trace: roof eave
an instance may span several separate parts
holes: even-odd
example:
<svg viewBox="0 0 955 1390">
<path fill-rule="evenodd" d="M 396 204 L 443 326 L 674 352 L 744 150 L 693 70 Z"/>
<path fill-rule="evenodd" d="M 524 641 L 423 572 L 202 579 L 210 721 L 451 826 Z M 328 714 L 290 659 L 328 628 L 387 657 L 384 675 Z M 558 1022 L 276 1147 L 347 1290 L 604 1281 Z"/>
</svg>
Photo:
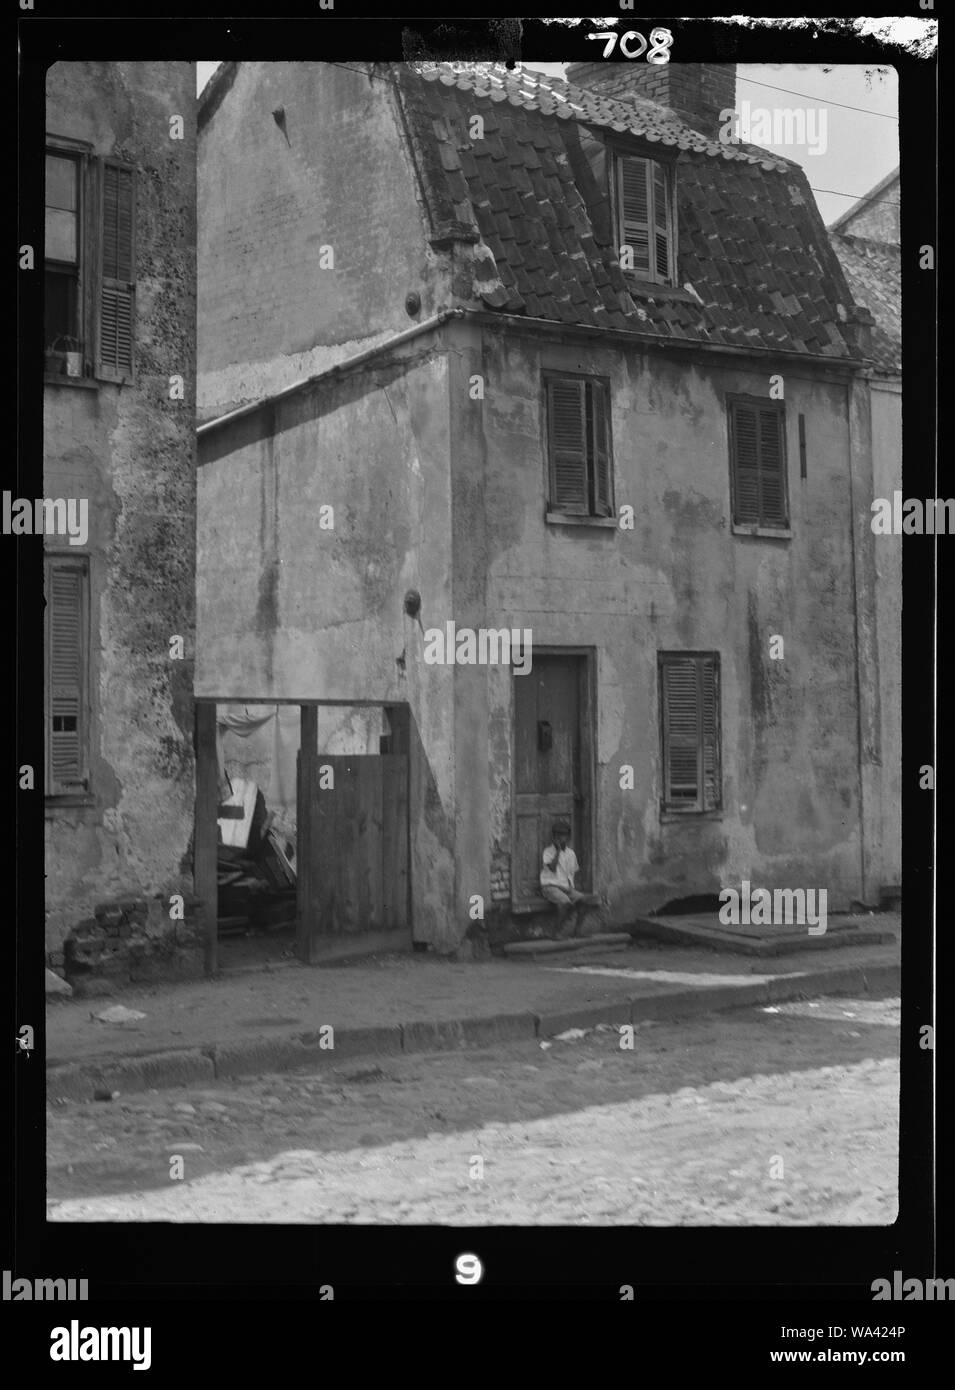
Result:
<svg viewBox="0 0 955 1390">
<path fill-rule="evenodd" d="M 789 360 L 815 364 L 826 369 L 845 369 L 851 372 L 864 370 L 871 362 L 863 357 L 833 356 L 801 352 L 791 349 L 713 343 L 704 339 L 684 338 L 670 338 L 657 334 L 585 324 L 571 324 L 566 322 L 488 310 L 465 310 L 466 316 L 474 321 L 517 328 L 530 328 L 536 331 L 603 339 L 609 343 L 620 342 L 677 352 L 704 352 L 709 354 L 763 360 Z"/>
</svg>

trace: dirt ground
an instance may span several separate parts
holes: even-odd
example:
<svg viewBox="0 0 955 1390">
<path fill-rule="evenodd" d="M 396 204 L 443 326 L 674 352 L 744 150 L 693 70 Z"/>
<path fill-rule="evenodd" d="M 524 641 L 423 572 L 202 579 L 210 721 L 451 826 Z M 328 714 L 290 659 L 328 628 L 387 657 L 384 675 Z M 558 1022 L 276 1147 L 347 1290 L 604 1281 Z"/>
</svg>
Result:
<svg viewBox="0 0 955 1390">
<path fill-rule="evenodd" d="M 500 1224 L 889 1224 L 897 1217 L 898 1001 L 826 999 L 700 1017 L 688 1023 L 639 1026 L 633 1051 L 621 1049 L 618 1031 L 606 1027 L 544 1047 L 529 1041 L 478 1051 L 360 1059 L 319 1075 L 288 1073 L 199 1090 L 181 1089 L 98 1102 L 54 1104 L 49 1114 L 49 1218 L 56 1221 L 112 1220 Z M 178 1157 L 183 1180 L 171 1177 Z"/>
</svg>

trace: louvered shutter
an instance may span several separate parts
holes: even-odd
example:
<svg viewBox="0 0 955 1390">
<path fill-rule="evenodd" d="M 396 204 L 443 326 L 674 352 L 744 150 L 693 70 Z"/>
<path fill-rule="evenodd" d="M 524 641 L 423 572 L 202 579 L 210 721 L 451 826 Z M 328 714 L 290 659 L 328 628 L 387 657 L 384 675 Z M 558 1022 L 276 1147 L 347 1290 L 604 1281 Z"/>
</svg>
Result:
<svg viewBox="0 0 955 1390">
<path fill-rule="evenodd" d="M 767 526 L 785 526 L 787 522 L 786 491 L 784 467 L 783 418 L 782 412 L 777 410 L 759 410 L 759 433 L 760 523 Z"/>
<path fill-rule="evenodd" d="M 658 164 L 653 164 L 654 186 L 654 231 L 656 272 L 659 280 L 668 281 L 670 274 L 670 234 L 666 176 L 664 168 Z"/>
<path fill-rule="evenodd" d="M 49 567 L 47 603 L 48 627 L 48 790 L 53 794 L 80 790 L 86 787 L 84 737 L 84 600 L 86 573 L 79 566 L 53 563 Z"/>
<path fill-rule="evenodd" d="M 662 688 L 664 731 L 664 803 L 667 809 L 697 811 L 718 809 L 721 803 L 719 684 L 718 661 L 712 656 L 667 657 L 662 663 Z"/>
<path fill-rule="evenodd" d="M 701 727 L 703 786 L 703 810 L 717 809 L 721 801 L 719 752 L 720 739 L 719 720 L 719 689 L 717 663 L 711 658 L 702 658 L 699 663 L 701 711 Z"/>
<path fill-rule="evenodd" d="M 649 160 L 634 156 L 625 156 L 618 159 L 618 191 L 622 245 L 631 247 L 633 258 L 633 271 L 650 273 L 650 192 L 649 183 L 651 164 Z"/>
<path fill-rule="evenodd" d="M 756 409 L 736 402 L 733 407 L 734 479 L 734 521 L 739 524 L 758 524 L 760 507 L 759 500 L 759 440 L 758 417 Z"/>
<path fill-rule="evenodd" d="M 663 680 L 665 747 L 665 799 L 667 804 L 680 808 L 696 808 L 699 802 L 700 761 L 699 756 L 699 707 L 696 664 L 691 658 L 684 661 L 667 661 L 663 666 Z"/>
<path fill-rule="evenodd" d="M 587 418 L 584 381 L 554 378 L 547 382 L 549 444 L 551 483 L 551 504 L 556 510 L 569 513 L 588 514 Z"/>
<path fill-rule="evenodd" d="M 738 524 L 751 524 L 769 527 L 785 527 L 788 523 L 785 467 L 784 416 L 782 411 L 734 401 L 732 411 L 734 502 L 734 521 Z"/>
<path fill-rule="evenodd" d="M 597 515 L 611 516 L 613 510 L 610 439 L 610 401 L 609 390 L 604 382 L 594 382 L 591 387 L 594 451 L 594 510 Z"/>
<path fill-rule="evenodd" d="M 97 375 L 112 380 L 125 380 L 133 376 L 134 299 L 135 295 L 134 232 L 135 204 L 134 170 L 121 165 L 105 161 L 102 167 L 102 195 L 100 317 Z"/>
</svg>

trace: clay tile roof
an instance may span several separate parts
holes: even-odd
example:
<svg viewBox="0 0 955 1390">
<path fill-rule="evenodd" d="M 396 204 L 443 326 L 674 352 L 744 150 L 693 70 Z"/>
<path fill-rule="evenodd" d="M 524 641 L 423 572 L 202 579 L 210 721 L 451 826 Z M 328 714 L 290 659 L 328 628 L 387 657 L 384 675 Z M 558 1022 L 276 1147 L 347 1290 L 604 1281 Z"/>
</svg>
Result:
<svg viewBox="0 0 955 1390">
<path fill-rule="evenodd" d="M 899 246 L 856 236 L 830 232 L 830 239 L 856 302 L 870 310 L 875 320 L 872 330 L 872 354 L 876 371 L 881 374 L 896 375 L 901 374 L 901 255 Z"/>
<path fill-rule="evenodd" d="M 646 99 L 613 100 L 530 70 L 484 69 L 478 72 L 435 64 L 395 64 L 395 72 L 435 239 L 456 235 L 482 244 L 497 265 L 492 289 L 475 293 L 490 308 L 568 323 L 600 323 L 666 338 L 849 358 L 859 357 L 854 336 L 855 303 L 801 168 L 752 145 L 725 146 L 692 129 L 672 111 Z M 612 244 L 600 241 L 592 213 L 600 194 L 592 177 L 588 186 L 580 155 L 580 133 L 615 132 L 678 154 L 676 167 L 679 285 L 693 284 L 683 296 L 629 291 Z M 470 138 L 472 117 L 484 118 L 484 139 Z M 466 184 L 469 200 L 463 203 L 460 184 Z"/>
</svg>

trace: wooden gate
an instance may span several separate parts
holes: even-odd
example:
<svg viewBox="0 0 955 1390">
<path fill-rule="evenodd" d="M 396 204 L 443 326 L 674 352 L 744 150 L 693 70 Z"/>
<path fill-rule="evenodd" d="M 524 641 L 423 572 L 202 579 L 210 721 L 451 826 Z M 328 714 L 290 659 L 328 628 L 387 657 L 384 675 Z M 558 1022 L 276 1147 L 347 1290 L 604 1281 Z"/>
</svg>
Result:
<svg viewBox="0 0 955 1390">
<path fill-rule="evenodd" d="M 300 957 L 310 963 L 328 954 L 329 945 L 355 943 L 356 950 L 367 949 L 367 936 L 409 932 L 408 755 L 333 755 L 313 753 L 304 738 L 298 757 L 298 945 Z M 400 940 L 381 944 L 400 945 Z"/>
</svg>

